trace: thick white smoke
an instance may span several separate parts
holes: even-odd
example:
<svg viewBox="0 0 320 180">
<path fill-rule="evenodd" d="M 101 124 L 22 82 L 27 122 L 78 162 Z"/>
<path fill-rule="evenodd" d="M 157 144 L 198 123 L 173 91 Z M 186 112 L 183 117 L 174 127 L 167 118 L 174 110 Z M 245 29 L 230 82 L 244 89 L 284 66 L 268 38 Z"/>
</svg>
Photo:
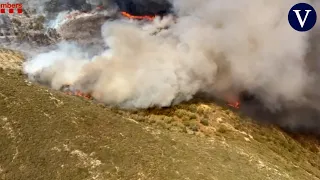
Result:
<svg viewBox="0 0 320 180">
<path fill-rule="evenodd" d="M 107 104 L 131 108 L 146 108 L 156 106 L 167 106 L 191 99 L 197 92 L 206 92 L 226 98 L 236 97 L 240 91 L 249 90 L 254 93 L 270 108 L 279 108 L 282 104 L 307 101 L 304 97 L 305 89 L 311 82 L 305 62 L 305 58 L 308 48 L 308 33 L 297 32 L 291 28 L 287 20 L 287 14 L 289 10 L 298 0 L 186 0 L 174 0 L 173 2 L 178 18 L 174 22 L 172 17 L 167 17 L 162 20 L 156 19 L 153 23 L 142 26 L 137 22 L 119 21 L 106 22 L 102 28 L 102 35 L 106 44 L 110 49 L 92 58 L 86 57 L 83 49 L 77 49 L 76 45 L 65 44 L 60 46 L 57 50 L 39 55 L 24 64 L 24 72 L 39 81 L 48 83 L 53 88 L 58 89 L 67 84 L 84 92 L 92 93 L 93 97 Z M 159 29 L 169 26 L 170 27 L 159 32 Z"/>
</svg>

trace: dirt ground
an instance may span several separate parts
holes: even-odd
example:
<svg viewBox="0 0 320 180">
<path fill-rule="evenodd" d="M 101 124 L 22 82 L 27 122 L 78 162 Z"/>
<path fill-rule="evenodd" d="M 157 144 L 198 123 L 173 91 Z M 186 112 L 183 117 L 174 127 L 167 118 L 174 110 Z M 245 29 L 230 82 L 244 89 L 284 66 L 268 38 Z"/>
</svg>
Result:
<svg viewBox="0 0 320 180">
<path fill-rule="evenodd" d="M 140 111 L 126 111 L 103 106 L 88 100 L 47 89 L 38 85 L 30 84 L 22 74 L 19 68 L 22 58 L 21 54 L 3 49 L 0 52 L 0 119 L 0 178 L 4 180 L 33 179 L 53 180 L 57 179 L 68 180 L 141 179 L 155 179 L 164 180 L 181 179 L 200 180 L 213 179 L 232 180 L 255 179 L 259 180 L 270 179 L 306 180 L 320 179 L 320 150 L 318 141 L 311 138 L 293 138 L 275 127 L 258 125 L 230 110 L 212 103 L 188 103 L 165 109 L 156 109 Z"/>
</svg>

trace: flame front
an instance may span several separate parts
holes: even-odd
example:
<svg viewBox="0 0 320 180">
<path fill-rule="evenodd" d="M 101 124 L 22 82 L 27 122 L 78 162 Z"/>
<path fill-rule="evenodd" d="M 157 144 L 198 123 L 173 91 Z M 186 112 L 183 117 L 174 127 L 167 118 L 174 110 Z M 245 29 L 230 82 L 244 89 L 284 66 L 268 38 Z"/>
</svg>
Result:
<svg viewBox="0 0 320 180">
<path fill-rule="evenodd" d="M 228 105 L 237 109 L 241 108 L 240 107 L 240 102 L 238 101 L 234 102 L 232 102 L 228 103 Z"/>
<path fill-rule="evenodd" d="M 69 91 L 65 92 L 65 94 L 70 95 L 81 97 L 85 98 L 86 99 L 92 99 L 92 96 L 90 94 L 81 92 L 82 91 L 77 90 L 75 91 Z"/>
<path fill-rule="evenodd" d="M 90 93 L 84 93 L 78 90 L 74 91 L 66 91 L 65 94 L 75 96 L 81 97 L 89 100 L 92 100 L 93 98 Z M 240 107 L 240 102 L 238 101 L 234 102 L 229 102 L 227 105 L 237 109 L 241 108 Z"/>
<path fill-rule="evenodd" d="M 147 15 L 145 16 L 138 16 L 132 15 L 126 12 L 123 12 L 122 10 L 121 14 L 126 17 L 132 19 L 136 19 L 141 20 L 145 19 L 151 21 L 156 17 L 154 16 Z"/>
<path fill-rule="evenodd" d="M 94 99 L 90 93 L 85 93 L 79 90 L 75 90 L 71 87 L 73 86 L 68 85 L 64 85 L 62 90 L 65 94 L 75 96 L 84 98 L 89 100 L 93 100 Z M 234 108 L 239 109 L 240 107 L 240 101 L 228 101 L 227 105 Z"/>
</svg>

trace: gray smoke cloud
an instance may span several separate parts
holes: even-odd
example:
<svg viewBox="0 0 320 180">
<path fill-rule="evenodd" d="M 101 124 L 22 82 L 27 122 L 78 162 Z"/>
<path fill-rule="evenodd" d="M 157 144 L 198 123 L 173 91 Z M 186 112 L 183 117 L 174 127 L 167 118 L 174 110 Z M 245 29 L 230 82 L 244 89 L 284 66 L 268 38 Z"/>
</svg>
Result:
<svg viewBox="0 0 320 180">
<path fill-rule="evenodd" d="M 229 100 L 237 100 L 241 91 L 248 90 L 256 96 L 269 110 L 276 111 L 286 108 L 297 108 L 306 106 L 318 110 L 320 106 L 318 99 L 319 76 L 315 64 L 319 67 L 319 36 L 319 29 L 315 28 L 313 32 L 303 33 L 293 30 L 288 23 L 287 14 L 289 10 L 299 0 L 205 0 L 201 1 L 193 0 L 173 0 L 173 6 L 178 18 L 167 16 L 162 19 L 157 18 L 151 23 L 143 24 L 125 20 L 107 21 L 101 29 L 103 39 L 108 49 L 92 57 L 86 53 L 86 49 L 81 49 L 75 44 L 63 43 L 54 51 L 37 55 L 24 64 L 24 72 L 37 81 L 46 83 L 56 90 L 67 84 L 84 92 L 91 93 L 94 98 L 106 104 L 120 106 L 126 108 L 147 108 L 157 106 L 164 107 L 190 100 L 199 92 L 205 92 Z M 310 2 L 318 9 L 319 3 Z M 312 124 L 316 121 L 312 117 Z M 320 124 L 317 118 L 316 123 Z"/>
</svg>

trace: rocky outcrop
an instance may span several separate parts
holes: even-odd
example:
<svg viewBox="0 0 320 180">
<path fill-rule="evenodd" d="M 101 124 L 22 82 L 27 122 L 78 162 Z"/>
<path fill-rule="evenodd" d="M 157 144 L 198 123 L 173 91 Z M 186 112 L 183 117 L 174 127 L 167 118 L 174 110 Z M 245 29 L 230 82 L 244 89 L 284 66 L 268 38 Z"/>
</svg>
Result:
<svg viewBox="0 0 320 180">
<path fill-rule="evenodd" d="M 0 44 L 5 44 L 26 43 L 34 45 L 43 46 L 49 45 L 55 43 L 59 39 L 59 35 L 57 33 L 54 29 L 47 29 L 44 24 L 45 20 L 44 16 L 38 15 L 34 15 L 29 12 L 25 10 L 25 12 L 21 15 L 16 14 L 12 14 L 4 15 L 0 16 Z"/>
</svg>

